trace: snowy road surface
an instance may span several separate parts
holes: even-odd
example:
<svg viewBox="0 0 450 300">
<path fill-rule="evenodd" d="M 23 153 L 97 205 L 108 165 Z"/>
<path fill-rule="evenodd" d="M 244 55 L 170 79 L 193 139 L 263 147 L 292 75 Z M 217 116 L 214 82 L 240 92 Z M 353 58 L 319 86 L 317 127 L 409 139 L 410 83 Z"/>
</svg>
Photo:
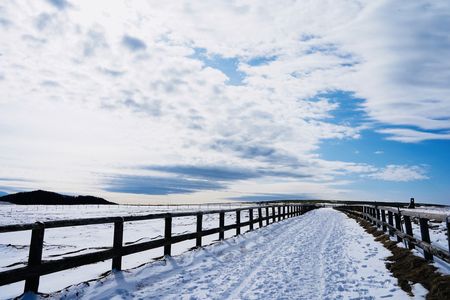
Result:
<svg viewBox="0 0 450 300">
<path fill-rule="evenodd" d="M 332 209 L 325 208 L 312 211 L 302 216 L 286 220 L 238 237 L 232 238 L 220 243 L 164 260 L 155 262 L 133 270 L 114 273 L 98 281 L 73 286 L 66 290 L 52 295 L 54 299 L 72 299 L 76 298 L 95 299 L 333 299 L 410 299 L 410 297 L 397 286 L 397 281 L 384 267 L 384 258 L 390 254 L 382 245 L 374 241 L 373 237 L 365 232 L 355 221 Z"/>
</svg>

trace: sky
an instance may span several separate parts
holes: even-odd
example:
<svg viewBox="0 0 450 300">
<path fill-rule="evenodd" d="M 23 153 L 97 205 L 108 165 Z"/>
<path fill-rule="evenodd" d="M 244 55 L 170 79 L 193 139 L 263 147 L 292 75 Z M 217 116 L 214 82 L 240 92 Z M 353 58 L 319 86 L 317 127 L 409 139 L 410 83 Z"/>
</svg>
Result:
<svg viewBox="0 0 450 300">
<path fill-rule="evenodd" d="M 278 199 L 314 199 L 406 201 L 413 197 L 419 202 L 450 204 L 450 1 L 283 0 L 279 1 L 134 1 L 4 0 L 0 5 L 0 192 L 6 193 L 42 189 L 68 194 L 90 194 L 123 203 L 176 203 L 273 200 Z"/>
</svg>

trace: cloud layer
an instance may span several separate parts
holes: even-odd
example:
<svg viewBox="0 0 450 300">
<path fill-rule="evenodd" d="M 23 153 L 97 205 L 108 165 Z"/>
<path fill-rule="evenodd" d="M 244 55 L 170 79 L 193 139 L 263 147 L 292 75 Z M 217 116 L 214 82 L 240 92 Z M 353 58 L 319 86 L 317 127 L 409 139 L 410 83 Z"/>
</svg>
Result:
<svg viewBox="0 0 450 300">
<path fill-rule="evenodd" d="M 49 1 L 7 2 L 0 5 L 0 79 L 1 135 L 0 176 L 36 180 L 36 187 L 74 191 L 160 195 L 191 194 L 204 199 L 230 198 L 228 193 L 250 193 L 250 187 L 268 194 L 286 193 L 328 197 L 332 195 L 352 196 L 345 185 L 356 178 L 404 181 L 405 173 L 410 173 L 409 181 L 427 179 L 419 164 L 397 165 L 374 165 L 370 162 L 332 161 L 321 158 L 318 152 L 325 141 L 360 139 L 363 131 L 372 128 L 392 140 L 408 143 L 432 139 L 450 139 L 450 63 L 444 59 L 449 51 L 449 4 L 443 1 L 404 3 L 357 1 L 337 1 L 331 5 L 326 1 L 228 1 L 206 2 L 178 1 L 116 1 L 104 5 L 90 1 Z M 360 106 L 365 118 L 357 124 L 333 120 L 333 116 L 342 105 L 337 94 L 340 90 L 352 95 L 345 100 L 364 99 Z M 31 188 L 35 186 L 18 182 L 15 187 Z"/>
</svg>

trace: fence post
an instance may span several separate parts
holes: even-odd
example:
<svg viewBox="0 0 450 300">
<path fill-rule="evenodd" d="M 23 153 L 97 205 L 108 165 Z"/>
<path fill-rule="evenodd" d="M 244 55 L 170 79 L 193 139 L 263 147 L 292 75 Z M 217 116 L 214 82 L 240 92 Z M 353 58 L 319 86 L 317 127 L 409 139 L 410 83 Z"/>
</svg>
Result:
<svg viewBox="0 0 450 300">
<path fill-rule="evenodd" d="M 265 207 L 266 215 L 266 225 L 269 225 L 270 221 L 269 216 L 269 207 L 267 206 Z"/>
<path fill-rule="evenodd" d="M 259 221 L 258 219 L 259 223 L 259 227 L 260 229 L 263 225 L 262 212 L 262 211 L 261 207 L 258 207 L 258 211 Z"/>
<path fill-rule="evenodd" d="M 224 226 L 225 214 L 224 212 L 220 212 L 219 215 L 219 240 L 223 240 L 224 238 Z"/>
<path fill-rule="evenodd" d="M 113 257 L 112 262 L 112 269 L 115 270 L 120 271 L 122 266 L 122 257 L 121 252 L 120 254 L 123 244 L 123 233 L 124 221 L 122 216 L 120 219 L 114 222 L 114 232 L 113 243 L 113 247 L 115 251 L 119 252 L 118 256 Z"/>
<path fill-rule="evenodd" d="M 381 219 L 383 223 L 382 227 L 383 232 L 386 232 L 387 228 L 387 227 L 384 223 L 386 223 L 386 217 L 385 210 L 382 209 L 381 212 Z"/>
<path fill-rule="evenodd" d="M 376 209 L 376 219 L 379 221 L 381 221 L 380 214 L 380 210 L 377 206 Z M 377 223 L 377 228 L 380 228 L 381 227 L 379 223 Z"/>
<path fill-rule="evenodd" d="M 29 250 L 28 263 L 27 267 L 32 267 L 40 265 L 42 260 L 43 246 L 45 226 L 42 222 L 36 222 L 35 226 L 32 230 L 30 246 Z M 40 276 L 29 277 L 31 278 L 26 279 L 25 283 L 24 292 L 30 292 L 37 293 L 39 284 Z"/>
<path fill-rule="evenodd" d="M 278 215 L 276 216 L 278 216 L 277 220 L 279 221 L 277 222 L 281 221 L 281 206 L 278 206 L 277 211 L 278 209 Z"/>
<path fill-rule="evenodd" d="M 282 219 L 286 219 L 286 205 L 283 205 L 282 210 L 283 214 L 282 215 Z"/>
<path fill-rule="evenodd" d="M 167 214 L 167 215 L 165 218 L 165 240 L 164 251 L 164 255 L 171 255 L 171 244 L 172 226 L 172 216 L 171 214 Z"/>
<path fill-rule="evenodd" d="M 411 220 L 410 216 L 406 216 L 404 215 L 403 217 L 405 222 L 405 226 L 406 234 L 412 237 L 413 237 L 413 231 L 412 227 Z M 414 244 L 410 243 L 412 242 L 408 240 L 408 248 L 410 249 L 414 249 Z"/>
<path fill-rule="evenodd" d="M 240 233 L 240 210 L 238 210 L 240 209 L 236 210 L 236 235 L 239 235 Z"/>
<path fill-rule="evenodd" d="M 273 224 L 276 220 L 275 219 L 275 206 L 272 206 L 272 222 Z"/>
<path fill-rule="evenodd" d="M 400 213 L 396 213 L 394 214 L 395 218 L 395 226 L 397 230 L 401 232 L 402 231 L 401 222 L 401 217 Z M 401 239 L 398 235 L 397 237 L 397 241 L 399 242 L 402 242 L 402 237 Z"/>
<path fill-rule="evenodd" d="M 430 244 L 431 244 L 429 232 L 428 223 L 428 219 L 423 218 L 419 218 L 420 227 L 421 233 L 421 237 L 422 241 L 427 243 Z M 424 256 L 426 260 L 428 260 L 432 261 L 433 259 L 433 258 L 432 254 L 428 251 L 424 249 Z"/>
<path fill-rule="evenodd" d="M 450 251 L 450 216 L 447 216 L 446 220 L 447 226 L 447 237 L 449 249 L 449 253 Z"/>
<path fill-rule="evenodd" d="M 388 224 L 392 226 L 393 226 L 393 213 L 390 211 L 388 211 Z M 393 231 L 390 227 L 389 229 L 389 235 L 392 236 L 393 236 Z"/>
<path fill-rule="evenodd" d="M 254 229 L 253 218 L 253 209 L 249 209 L 249 231 L 252 231 Z"/>
<path fill-rule="evenodd" d="M 203 214 L 202 212 L 198 212 L 197 215 L 196 234 L 197 232 L 196 241 L 196 245 L 197 247 L 201 247 L 202 243 L 202 220 Z"/>
</svg>

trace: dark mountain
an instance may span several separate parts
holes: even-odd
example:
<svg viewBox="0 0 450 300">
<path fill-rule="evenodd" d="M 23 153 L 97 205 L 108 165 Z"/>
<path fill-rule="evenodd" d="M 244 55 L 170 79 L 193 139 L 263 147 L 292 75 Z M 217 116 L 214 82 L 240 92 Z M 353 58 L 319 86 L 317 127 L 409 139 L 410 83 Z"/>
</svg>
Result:
<svg viewBox="0 0 450 300">
<path fill-rule="evenodd" d="M 25 192 L 21 192 L 14 194 L 5 195 L 0 197 L 0 201 L 9 202 L 14 204 L 25 205 L 67 205 L 90 204 L 115 204 L 117 203 L 110 202 L 102 198 L 91 196 L 69 196 L 47 191 L 37 190 L 38 191 Z"/>
</svg>

